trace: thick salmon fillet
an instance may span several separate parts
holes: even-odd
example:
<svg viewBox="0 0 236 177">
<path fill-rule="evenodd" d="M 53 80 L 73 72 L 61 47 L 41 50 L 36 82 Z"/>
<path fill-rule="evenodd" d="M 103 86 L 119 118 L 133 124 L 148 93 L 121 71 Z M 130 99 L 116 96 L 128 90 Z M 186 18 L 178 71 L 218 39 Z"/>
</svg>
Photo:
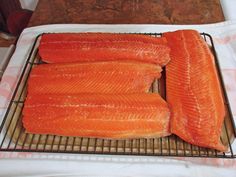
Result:
<svg viewBox="0 0 236 177">
<path fill-rule="evenodd" d="M 159 78 L 161 75 L 161 67 L 153 64 L 149 64 L 133 62 L 88 62 L 90 63 L 56 64 L 44 64 L 36 66 L 32 69 L 28 83 L 28 94 L 43 94 L 47 93 L 62 94 L 89 93 L 137 93 L 148 92 L 151 85 L 155 78 Z"/>
<path fill-rule="evenodd" d="M 216 149 L 224 152 L 226 149 L 220 141 L 220 136 L 225 113 L 225 111 L 223 99 L 215 65 L 214 58 L 209 48 L 198 32 L 193 30 L 181 30 L 174 32 L 169 32 L 164 34 L 171 49 L 170 55 L 171 59 L 170 63 L 166 67 L 166 86 L 167 102 L 169 103 L 171 111 L 171 132 L 177 135 L 186 141 L 195 145 Z"/>
<path fill-rule="evenodd" d="M 166 65 L 170 61 L 169 54 L 169 49 L 165 38 L 146 36 L 147 35 L 124 34 L 100 33 L 58 33 L 56 34 L 46 34 L 42 35 L 40 42 L 39 49 L 39 54 L 44 62 L 49 63 L 65 63 L 72 62 L 105 61 L 113 61 L 118 60 L 139 61 L 149 63 L 153 63 L 158 64 L 162 66 Z"/>
<path fill-rule="evenodd" d="M 67 136 L 93 137 L 102 138 L 113 138 L 117 139 L 132 138 L 147 138 L 165 136 L 169 135 L 169 109 L 166 102 L 157 94 L 117 94 L 113 95 L 105 94 L 86 94 L 64 95 L 28 95 L 24 105 L 23 114 L 23 125 L 28 133 L 47 134 Z"/>
</svg>

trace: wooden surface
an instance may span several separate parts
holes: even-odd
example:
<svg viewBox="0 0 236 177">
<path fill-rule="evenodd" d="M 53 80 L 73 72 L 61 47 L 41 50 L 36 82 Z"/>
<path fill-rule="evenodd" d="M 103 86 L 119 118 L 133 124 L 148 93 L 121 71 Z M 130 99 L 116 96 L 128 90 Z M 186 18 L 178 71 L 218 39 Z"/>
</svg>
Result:
<svg viewBox="0 0 236 177">
<path fill-rule="evenodd" d="M 83 24 L 200 24 L 224 21 L 224 17 L 219 0 L 39 0 L 38 4 L 35 11 L 32 16 L 28 26 L 34 26 L 48 24 L 74 23 Z"/>
</svg>

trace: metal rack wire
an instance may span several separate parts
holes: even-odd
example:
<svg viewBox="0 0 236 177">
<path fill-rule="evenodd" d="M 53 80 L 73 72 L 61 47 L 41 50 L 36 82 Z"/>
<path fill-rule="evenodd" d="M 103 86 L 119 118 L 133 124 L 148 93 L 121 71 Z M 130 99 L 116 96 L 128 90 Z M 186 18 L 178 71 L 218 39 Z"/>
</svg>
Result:
<svg viewBox="0 0 236 177">
<path fill-rule="evenodd" d="M 229 147 L 229 152 L 225 153 L 211 149 L 195 146 L 185 142 L 176 136 L 174 135 L 162 138 L 140 139 L 118 140 L 113 140 L 93 138 L 73 137 L 69 137 L 50 135 L 31 134 L 26 132 L 22 125 L 22 111 L 26 94 L 27 81 L 32 68 L 36 65 L 41 64 L 38 54 L 38 47 L 41 35 L 36 38 L 31 51 L 27 59 L 21 75 L 20 76 L 11 100 L 1 125 L 0 128 L 0 151 L 36 152 L 65 153 L 97 154 L 124 155 L 137 155 L 160 156 L 196 157 L 230 158 L 235 158 L 236 156 L 233 151 L 231 144 L 236 137 L 236 133 L 234 125 L 233 118 L 230 108 L 219 67 L 213 41 L 209 34 L 202 33 L 201 35 L 210 46 L 215 57 L 217 68 L 223 91 L 225 100 L 225 105 L 227 112 L 222 130 L 221 140 L 223 144 Z M 165 72 L 160 80 L 155 80 L 150 90 L 152 92 L 159 92 L 165 99 Z M 145 34 L 157 37 L 162 35 L 161 34 L 153 33 Z"/>
</svg>

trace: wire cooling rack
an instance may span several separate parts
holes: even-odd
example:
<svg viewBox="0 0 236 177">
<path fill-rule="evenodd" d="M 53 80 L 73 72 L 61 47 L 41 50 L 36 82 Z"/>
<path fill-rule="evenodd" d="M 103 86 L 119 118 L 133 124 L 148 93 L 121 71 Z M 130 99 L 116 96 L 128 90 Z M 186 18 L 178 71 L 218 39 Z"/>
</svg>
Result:
<svg viewBox="0 0 236 177">
<path fill-rule="evenodd" d="M 39 55 L 38 54 L 38 47 L 41 35 L 36 38 L 33 46 L 28 58 L 27 59 L 21 75 L 19 79 L 8 108 L 0 127 L 0 151 L 36 152 L 65 153 L 96 154 L 125 155 L 138 155 L 161 156 L 200 157 L 229 158 L 235 158 L 236 156 L 231 145 L 236 136 L 232 113 L 230 109 L 228 100 L 222 78 L 212 38 L 209 34 L 203 33 L 201 35 L 210 46 L 215 57 L 216 65 L 223 91 L 226 111 L 227 112 L 222 129 L 221 141 L 225 145 L 229 147 L 229 151 L 225 153 L 211 149 L 195 146 L 188 143 L 173 135 L 161 138 L 141 139 L 117 140 L 113 140 L 93 138 L 74 137 L 70 137 L 50 135 L 43 135 L 27 133 L 22 125 L 22 111 L 26 95 L 28 78 L 32 68 L 36 65 L 41 64 Z M 155 80 L 149 92 L 158 92 L 165 99 L 165 68 L 160 80 Z M 159 37 L 162 35 L 158 33 L 149 33 L 145 35 L 150 35 L 155 37 Z"/>
</svg>

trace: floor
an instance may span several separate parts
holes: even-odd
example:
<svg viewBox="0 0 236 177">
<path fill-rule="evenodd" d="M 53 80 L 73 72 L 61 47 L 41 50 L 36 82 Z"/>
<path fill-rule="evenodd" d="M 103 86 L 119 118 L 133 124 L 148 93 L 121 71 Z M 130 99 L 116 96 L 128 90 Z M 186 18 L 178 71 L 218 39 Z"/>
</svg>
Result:
<svg viewBox="0 0 236 177">
<path fill-rule="evenodd" d="M 4 59 L 5 54 L 7 51 L 9 47 L 0 47 L 0 62 L 3 57 Z"/>
<path fill-rule="evenodd" d="M 3 47 L 8 47 L 12 44 L 14 44 L 15 40 L 7 40 L 0 37 L 0 48 Z"/>
<path fill-rule="evenodd" d="M 0 35 L 0 81 L 2 76 L 2 75 L 6 67 L 9 60 L 8 57 L 10 49 L 10 46 L 15 43 L 15 39 L 13 39 L 7 40 L 3 38 Z"/>
</svg>

